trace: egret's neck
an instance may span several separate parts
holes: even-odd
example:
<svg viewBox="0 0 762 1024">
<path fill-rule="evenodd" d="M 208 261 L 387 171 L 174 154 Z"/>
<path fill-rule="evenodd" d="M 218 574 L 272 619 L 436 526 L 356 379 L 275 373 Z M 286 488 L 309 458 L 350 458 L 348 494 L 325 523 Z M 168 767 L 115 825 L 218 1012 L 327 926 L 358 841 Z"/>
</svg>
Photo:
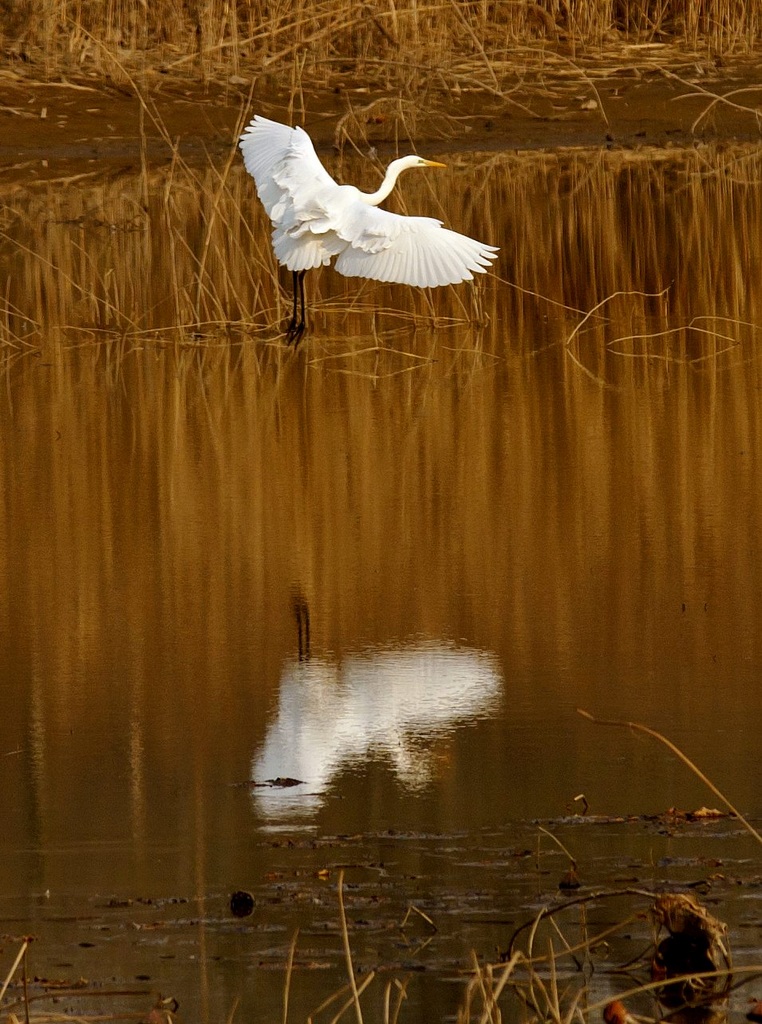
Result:
<svg viewBox="0 0 762 1024">
<path fill-rule="evenodd" d="M 409 157 L 404 157 L 391 162 L 387 168 L 383 181 L 377 190 L 372 193 L 361 193 L 361 198 L 364 203 L 375 206 L 384 201 L 391 193 L 400 174 L 406 169 L 414 165 Z M 416 157 L 411 159 L 415 161 Z"/>
</svg>

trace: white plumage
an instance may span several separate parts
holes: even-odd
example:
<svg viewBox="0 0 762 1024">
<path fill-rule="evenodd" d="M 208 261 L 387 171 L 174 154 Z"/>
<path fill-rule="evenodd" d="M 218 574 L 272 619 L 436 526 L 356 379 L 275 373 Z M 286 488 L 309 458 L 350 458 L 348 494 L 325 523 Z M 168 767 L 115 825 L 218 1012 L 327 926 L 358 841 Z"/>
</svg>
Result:
<svg viewBox="0 0 762 1024">
<path fill-rule="evenodd" d="M 380 188 L 372 194 L 363 193 L 353 186 L 337 184 L 322 165 L 306 132 L 298 127 L 292 128 L 256 115 L 241 137 L 240 146 L 246 168 L 255 180 L 257 192 L 273 224 L 272 243 L 278 261 L 294 273 L 294 313 L 288 334 L 297 337 L 304 329 L 303 273 L 336 260 L 335 269 L 344 275 L 421 287 L 440 286 L 473 279 L 473 272 L 483 273 L 495 258 L 499 249 L 444 228 L 440 221 L 431 218 L 402 216 L 376 207 L 391 193 L 399 174 L 408 168 L 444 165 L 415 156 L 406 156 L 390 163 Z M 296 322 L 296 291 L 298 285 L 302 299 L 302 320 Z"/>
</svg>

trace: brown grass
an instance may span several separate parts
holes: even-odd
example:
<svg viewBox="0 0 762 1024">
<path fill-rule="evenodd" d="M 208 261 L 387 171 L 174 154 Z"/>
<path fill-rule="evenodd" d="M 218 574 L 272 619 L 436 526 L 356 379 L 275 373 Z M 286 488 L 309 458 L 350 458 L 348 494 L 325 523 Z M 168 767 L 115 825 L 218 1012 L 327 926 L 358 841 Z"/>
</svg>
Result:
<svg viewBox="0 0 762 1024">
<path fill-rule="evenodd" d="M 193 75 L 221 79 L 246 75 L 263 91 L 300 86 L 329 86 L 347 72 L 362 84 L 404 90 L 483 88 L 499 91 L 500 68 L 508 62 L 514 67 L 522 48 L 562 47 L 566 53 L 628 41 L 643 43 L 675 42 L 683 46 L 723 52 L 749 52 L 762 39 L 762 10 L 743 0 L 577 0 L 430 0 L 424 4 L 411 0 L 287 0 L 242 2 L 154 0 L 143 5 L 129 0 L 77 0 L 4 0 L 0 5 L 0 47 L 15 60 L 36 63 L 52 74 L 90 72 L 119 80 L 118 65 L 153 72 L 192 71 Z"/>
</svg>

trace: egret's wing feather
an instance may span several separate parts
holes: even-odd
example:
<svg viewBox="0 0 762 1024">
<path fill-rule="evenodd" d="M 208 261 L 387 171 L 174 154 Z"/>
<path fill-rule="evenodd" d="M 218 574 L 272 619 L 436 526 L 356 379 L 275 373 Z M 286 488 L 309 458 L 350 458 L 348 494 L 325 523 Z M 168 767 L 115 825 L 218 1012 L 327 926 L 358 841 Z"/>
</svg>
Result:
<svg viewBox="0 0 762 1024">
<path fill-rule="evenodd" d="M 297 235 L 276 227 L 272 234 L 273 249 L 278 262 L 292 271 L 299 271 L 318 268 L 329 263 L 331 258 L 343 249 L 345 244 L 339 240 L 332 233 L 314 234 L 308 231 Z"/>
<path fill-rule="evenodd" d="M 254 177 L 259 197 L 274 223 L 279 223 L 292 212 L 294 204 L 303 205 L 314 193 L 339 187 L 320 162 L 309 136 L 299 127 L 294 128 L 271 121 L 258 115 L 249 124 L 240 139 L 240 146 L 247 171 Z"/>
<path fill-rule="evenodd" d="M 429 218 L 404 216 L 369 206 L 358 200 L 345 214 L 344 223 L 334 229 L 348 244 L 336 261 L 335 268 L 345 276 L 369 278 L 385 282 L 429 288 L 473 279 L 473 272 L 484 273 L 496 256 L 499 249 L 443 227 L 440 221 Z"/>
<path fill-rule="evenodd" d="M 330 209 L 341 189 L 322 165 L 308 135 L 300 127 L 292 128 L 256 115 L 239 140 L 246 168 L 254 179 L 259 197 L 274 226 L 272 239 L 276 258 L 291 271 L 300 271 L 326 265 L 342 246 L 331 233 Z"/>
</svg>

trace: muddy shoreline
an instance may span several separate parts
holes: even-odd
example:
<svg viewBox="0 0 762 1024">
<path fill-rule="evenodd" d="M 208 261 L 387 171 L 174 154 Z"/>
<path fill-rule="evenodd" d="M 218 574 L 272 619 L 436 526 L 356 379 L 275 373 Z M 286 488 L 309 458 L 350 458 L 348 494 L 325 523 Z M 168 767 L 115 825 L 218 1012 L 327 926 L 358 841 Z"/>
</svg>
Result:
<svg viewBox="0 0 762 1024">
<path fill-rule="evenodd" d="M 480 91 L 430 100 L 415 122 L 414 143 L 421 152 L 554 150 L 567 147 L 596 148 L 684 147 L 704 143 L 754 142 L 762 138 L 762 75 L 755 60 L 740 60 L 730 63 L 684 60 L 669 67 L 607 62 L 580 67 L 578 73 L 538 72 L 516 78 L 515 86 L 498 98 Z M 134 89 L 91 80 L 43 81 L 15 74 L 4 78 L 0 156 L 2 182 L 26 182 L 78 173 L 167 163 L 174 151 L 191 165 L 224 158 L 244 121 L 256 111 L 283 121 L 290 120 L 287 94 L 261 96 L 262 91 L 243 79 L 213 86 L 191 80 L 150 83 L 137 94 Z M 305 95 L 306 126 L 322 153 L 336 147 L 342 117 L 365 134 L 358 143 L 374 146 L 382 157 L 394 151 L 406 128 L 391 114 L 375 114 L 379 98 L 365 87 L 346 85 Z"/>
</svg>

